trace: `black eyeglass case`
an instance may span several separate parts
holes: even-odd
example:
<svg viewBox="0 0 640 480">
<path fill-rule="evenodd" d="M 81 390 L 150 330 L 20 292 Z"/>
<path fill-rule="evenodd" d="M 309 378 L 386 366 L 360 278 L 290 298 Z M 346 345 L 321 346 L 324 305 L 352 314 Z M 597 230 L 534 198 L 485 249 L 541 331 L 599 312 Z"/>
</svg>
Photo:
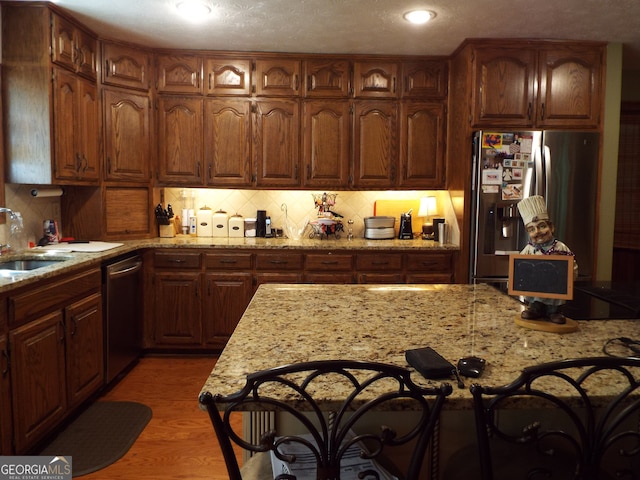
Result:
<svg viewBox="0 0 640 480">
<path fill-rule="evenodd" d="M 427 379 L 439 379 L 450 378 L 456 371 L 455 366 L 430 347 L 423 347 L 423 348 L 407 350 L 405 353 L 405 357 L 408 363 Z"/>
</svg>

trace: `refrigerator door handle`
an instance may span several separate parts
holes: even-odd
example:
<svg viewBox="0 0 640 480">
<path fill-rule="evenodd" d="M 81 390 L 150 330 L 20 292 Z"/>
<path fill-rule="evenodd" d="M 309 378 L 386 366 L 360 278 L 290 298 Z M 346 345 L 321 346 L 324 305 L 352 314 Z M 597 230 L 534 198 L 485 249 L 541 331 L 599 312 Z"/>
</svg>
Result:
<svg viewBox="0 0 640 480">
<path fill-rule="evenodd" d="M 544 145 L 543 169 L 544 171 L 544 184 L 542 185 L 541 194 L 547 200 L 549 196 L 548 187 L 551 184 L 552 160 L 550 149 L 547 145 Z"/>
</svg>

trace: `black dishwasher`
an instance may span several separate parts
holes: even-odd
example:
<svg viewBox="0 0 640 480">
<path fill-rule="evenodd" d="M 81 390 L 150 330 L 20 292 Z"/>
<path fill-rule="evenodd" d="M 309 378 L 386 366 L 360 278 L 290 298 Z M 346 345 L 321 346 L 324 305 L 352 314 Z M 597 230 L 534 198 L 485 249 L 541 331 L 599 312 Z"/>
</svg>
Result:
<svg viewBox="0 0 640 480">
<path fill-rule="evenodd" d="M 138 254 L 115 260 L 103 265 L 104 310 L 105 322 L 105 383 L 109 384 L 120 375 L 126 372 L 138 359 L 142 350 L 142 270 L 142 259 Z"/>
</svg>

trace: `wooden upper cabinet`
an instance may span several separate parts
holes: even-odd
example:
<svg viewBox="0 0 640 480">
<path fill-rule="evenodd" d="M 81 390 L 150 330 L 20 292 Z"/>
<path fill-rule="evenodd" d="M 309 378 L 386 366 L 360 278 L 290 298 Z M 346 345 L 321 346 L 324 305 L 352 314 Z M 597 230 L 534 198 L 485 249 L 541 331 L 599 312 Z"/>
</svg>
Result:
<svg viewBox="0 0 640 480">
<path fill-rule="evenodd" d="M 249 59 L 206 58 L 204 69 L 206 85 L 205 88 L 205 94 L 210 95 L 223 96 L 227 95 L 248 96 L 251 94 L 251 76 L 252 64 Z"/>
<path fill-rule="evenodd" d="M 104 84 L 120 86 L 130 88 L 145 90 L 149 90 L 150 74 L 150 65 L 149 56 L 147 52 L 143 50 L 118 44 L 104 42 L 103 45 L 103 59 L 102 80 Z"/>
<path fill-rule="evenodd" d="M 475 46 L 473 50 L 474 65 L 473 108 L 473 127 L 493 127 L 497 126 L 543 128 L 549 127 L 576 128 L 598 128 L 601 123 L 602 97 L 602 71 L 604 63 L 604 46 L 562 43 L 537 46 L 489 47 Z"/>
<path fill-rule="evenodd" d="M 292 97 L 299 96 L 301 89 L 300 68 L 300 61 L 296 60 L 289 60 L 284 59 L 260 59 L 256 61 L 255 74 L 255 95 L 260 96 L 287 97 Z"/>
<path fill-rule="evenodd" d="M 354 91 L 355 97 L 376 98 L 397 98 L 399 95 L 398 82 L 399 64 L 391 62 L 364 61 L 366 62 L 355 62 L 354 67 Z"/>
<path fill-rule="evenodd" d="M 201 184 L 203 179 L 203 98 L 159 96 L 157 112 L 158 118 L 158 182 L 170 184 Z"/>
<path fill-rule="evenodd" d="M 493 47 L 489 48 L 476 48 L 474 52 L 475 70 L 473 96 L 474 126 L 532 126 L 535 116 L 534 92 L 536 76 L 536 51 L 524 48 Z"/>
<path fill-rule="evenodd" d="M 354 155 L 354 173 L 353 184 L 357 187 L 367 187 L 388 188 L 396 185 L 398 178 L 397 169 L 398 165 L 397 112 L 397 102 L 379 101 L 355 101 L 353 145 Z"/>
<path fill-rule="evenodd" d="M 299 147 L 300 115 L 300 106 L 298 101 L 285 99 L 256 100 L 253 105 L 254 111 L 253 115 L 254 121 L 253 130 L 254 164 L 257 171 L 256 186 L 280 187 L 295 186 L 300 184 L 299 174 L 300 156 Z"/>
<path fill-rule="evenodd" d="M 231 186 L 251 186 L 253 179 L 253 174 L 251 158 L 252 133 L 251 108 L 251 99 L 217 99 L 207 98 L 204 103 L 204 133 L 206 168 L 206 180 L 207 184 Z"/>
<path fill-rule="evenodd" d="M 105 180 L 148 181 L 150 168 L 150 104 L 148 95 L 104 89 L 103 98 L 105 116 L 104 123 Z"/>
<path fill-rule="evenodd" d="M 315 59 L 304 61 L 305 97 L 347 98 L 351 93 L 351 70 L 349 61 L 345 60 L 321 59 Z"/>
<path fill-rule="evenodd" d="M 303 105 L 303 187 L 348 187 L 349 181 L 351 118 L 351 103 L 347 100 L 318 100 L 306 100 Z"/>
<path fill-rule="evenodd" d="M 602 73 L 604 62 L 604 48 L 577 46 L 561 47 L 545 48 L 540 52 L 539 61 L 540 70 L 539 91 L 539 101 L 537 125 L 545 127 L 570 125 L 580 127 L 598 127 L 601 121 L 602 99 Z"/>
<path fill-rule="evenodd" d="M 97 43 L 94 37 L 70 21 L 52 12 L 52 49 L 51 47 L 52 61 L 55 63 L 68 68 L 91 79 L 96 79 L 97 63 Z"/>
<path fill-rule="evenodd" d="M 421 103 L 404 101 L 401 106 L 401 114 L 400 155 L 401 171 L 399 185 L 403 187 L 426 188 L 445 188 L 445 144 L 446 122 L 445 109 L 443 103 Z"/>
<path fill-rule="evenodd" d="M 195 94 L 202 93 L 202 72 L 203 62 L 200 57 L 189 55 L 158 55 L 156 59 L 157 79 L 157 91 L 161 93 L 191 93 Z"/>
<path fill-rule="evenodd" d="M 97 93 L 97 87 L 92 83 L 60 68 L 53 68 L 53 80 L 54 130 L 55 134 L 53 162 L 54 179 L 65 183 L 69 181 L 78 182 L 87 181 L 94 184 L 100 177 L 99 163 L 99 111 Z"/>
<path fill-rule="evenodd" d="M 447 94 L 448 74 L 448 64 L 446 60 L 438 61 L 426 61 L 404 62 L 402 65 L 402 76 L 403 80 L 402 91 L 402 96 L 405 98 L 413 97 L 426 98 L 445 98 Z"/>
</svg>

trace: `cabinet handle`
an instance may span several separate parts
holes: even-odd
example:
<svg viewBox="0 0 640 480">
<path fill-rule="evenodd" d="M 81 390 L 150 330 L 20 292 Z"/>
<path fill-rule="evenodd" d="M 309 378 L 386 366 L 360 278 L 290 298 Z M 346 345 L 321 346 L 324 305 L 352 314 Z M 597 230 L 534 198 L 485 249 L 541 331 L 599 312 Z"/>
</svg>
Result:
<svg viewBox="0 0 640 480">
<path fill-rule="evenodd" d="M 9 370 L 9 357 L 7 349 L 2 350 L 2 355 L 4 359 L 2 373 L 3 377 L 7 375 Z"/>
<path fill-rule="evenodd" d="M 532 103 L 530 102 L 529 101 L 527 115 L 528 115 L 528 119 L 531 120 L 532 116 Z"/>
<path fill-rule="evenodd" d="M 545 103 L 542 103 L 541 106 L 541 120 L 544 120 L 545 118 Z"/>
<path fill-rule="evenodd" d="M 108 76 L 109 76 L 110 72 L 109 71 L 109 59 L 106 59 L 105 62 L 105 75 Z"/>
<path fill-rule="evenodd" d="M 187 261 L 184 259 L 169 259 L 168 261 L 171 263 L 175 263 L 180 264 L 184 263 Z"/>
<path fill-rule="evenodd" d="M 209 162 L 208 165 L 208 179 L 211 180 L 212 178 L 212 162 Z"/>
<path fill-rule="evenodd" d="M 329 261 L 325 260 L 320 263 L 323 265 L 337 265 L 338 263 L 339 262 L 335 260 Z"/>
<path fill-rule="evenodd" d="M 210 297 L 211 297 L 211 281 L 210 279 L 207 283 L 207 296 Z"/>
<path fill-rule="evenodd" d="M 200 177 L 201 173 L 201 165 L 199 160 L 197 163 L 196 176 L 199 177 Z"/>
<path fill-rule="evenodd" d="M 76 155 L 76 166 L 75 168 L 76 172 L 80 172 L 82 165 L 82 161 L 81 156 L 79 152 L 77 152 Z"/>
<path fill-rule="evenodd" d="M 299 77 L 296 73 L 294 76 L 294 90 L 297 91 L 299 90 Z"/>
<path fill-rule="evenodd" d="M 236 264 L 237 262 L 237 260 L 233 259 L 220 259 L 220 263 L 223 264 Z"/>
<path fill-rule="evenodd" d="M 387 261 L 372 261 L 372 265 L 388 265 L 389 262 Z"/>
<path fill-rule="evenodd" d="M 77 332 L 77 321 L 75 316 L 71 316 L 72 325 L 72 329 L 70 333 L 71 337 L 74 337 Z"/>
<path fill-rule="evenodd" d="M 297 164 L 294 167 L 294 179 L 297 180 L 299 179 L 299 168 Z"/>
<path fill-rule="evenodd" d="M 65 326 L 64 321 L 60 320 L 59 323 L 61 332 L 61 336 L 59 339 L 60 343 L 64 343 L 65 339 Z"/>
<path fill-rule="evenodd" d="M 287 264 L 288 262 L 285 260 L 278 260 L 274 259 L 269 261 L 271 262 L 269 263 L 277 265 Z"/>
<path fill-rule="evenodd" d="M 306 168 L 307 172 L 306 176 L 308 181 L 311 177 L 311 165 L 309 164 L 307 164 Z"/>
<path fill-rule="evenodd" d="M 107 173 L 110 174 L 111 174 L 111 161 L 110 156 L 107 156 L 106 161 L 107 159 Z"/>
<path fill-rule="evenodd" d="M 394 93 L 396 93 L 397 87 L 397 79 L 394 75 L 392 82 L 393 86 L 392 91 Z"/>
</svg>

